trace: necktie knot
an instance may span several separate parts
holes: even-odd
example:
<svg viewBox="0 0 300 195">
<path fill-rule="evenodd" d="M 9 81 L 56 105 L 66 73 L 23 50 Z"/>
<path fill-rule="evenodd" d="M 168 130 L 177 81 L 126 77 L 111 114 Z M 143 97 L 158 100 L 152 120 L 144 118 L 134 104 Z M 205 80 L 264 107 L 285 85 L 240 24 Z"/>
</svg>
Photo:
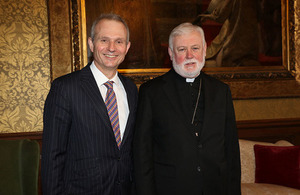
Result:
<svg viewBox="0 0 300 195">
<path fill-rule="evenodd" d="M 111 81 L 107 81 L 106 83 L 103 84 L 108 88 L 106 89 L 113 89 L 113 83 L 115 82 Z"/>
</svg>

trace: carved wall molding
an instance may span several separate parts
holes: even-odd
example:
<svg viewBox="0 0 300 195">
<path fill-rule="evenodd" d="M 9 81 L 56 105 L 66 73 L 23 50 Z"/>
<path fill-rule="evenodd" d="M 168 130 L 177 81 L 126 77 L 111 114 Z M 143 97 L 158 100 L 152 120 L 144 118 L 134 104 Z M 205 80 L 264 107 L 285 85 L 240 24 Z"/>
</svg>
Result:
<svg viewBox="0 0 300 195">
<path fill-rule="evenodd" d="M 300 1 L 294 0 L 293 0 L 294 4 L 294 6 L 293 6 L 295 10 L 294 15 L 294 29 L 292 29 L 294 33 L 294 40 L 292 40 L 294 44 L 295 50 L 295 61 L 294 59 L 295 64 L 296 78 L 300 85 L 300 36 L 299 32 L 300 28 Z M 292 20 L 291 22 L 293 22 Z"/>
<path fill-rule="evenodd" d="M 51 72 L 51 79 L 53 80 L 58 77 L 64 75 L 73 71 L 73 60 L 72 43 L 73 45 L 71 28 L 70 9 L 70 4 L 69 0 L 59 0 L 61 1 L 53 0 L 48 0 L 48 17 L 49 23 L 50 45 Z"/>
</svg>

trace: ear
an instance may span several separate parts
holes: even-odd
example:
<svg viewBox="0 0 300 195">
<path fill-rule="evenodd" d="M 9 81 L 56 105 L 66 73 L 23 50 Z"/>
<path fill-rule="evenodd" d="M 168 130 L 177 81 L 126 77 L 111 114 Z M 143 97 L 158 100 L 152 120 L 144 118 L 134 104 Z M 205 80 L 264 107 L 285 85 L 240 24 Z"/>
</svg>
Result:
<svg viewBox="0 0 300 195">
<path fill-rule="evenodd" d="M 131 42 L 128 42 L 126 48 L 127 46 L 126 51 L 126 55 L 131 45 Z"/>
<path fill-rule="evenodd" d="M 168 47 L 168 51 L 170 58 L 171 62 L 172 60 L 173 53 L 170 47 Z"/>
<path fill-rule="evenodd" d="M 93 52 L 94 46 L 93 42 L 91 37 L 88 38 L 88 43 L 90 51 Z"/>
</svg>

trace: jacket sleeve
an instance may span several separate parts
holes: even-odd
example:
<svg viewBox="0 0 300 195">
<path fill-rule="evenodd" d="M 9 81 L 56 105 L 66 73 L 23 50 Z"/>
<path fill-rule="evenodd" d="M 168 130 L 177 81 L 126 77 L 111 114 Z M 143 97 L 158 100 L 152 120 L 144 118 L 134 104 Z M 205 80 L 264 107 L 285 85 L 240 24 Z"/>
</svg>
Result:
<svg viewBox="0 0 300 195">
<path fill-rule="evenodd" d="M 235 115 L 231 93 L 229 88 L 228 86 L 227 95 L 227 103 L 226 130 L 225 138 L 226 142 L 226 152 L 229 164 L 228 186 L 227 191 L 228 189 L 228 194 L 236 195 L 240 195 L 241 193 L 241 174 L 240 155 L 238 138 L 238 134 L 236 124 Z"/>
<path fill-rule="evenodd" d="M 46 100 L 44 108 L 44 118 L 43 141 L 42 149 L 41 170 L 42 189 L 44 195 L 51 194 L 51 195 L 60 194 L 64 194 L 64 176 L 63 172 L 65 164 L 66 149 L 67 147 L 69 130 L 71 125 L 71 121 L 70 108 L 69 103 L 65 95 L 63 95 L 63 88 L 61 83 L 54 81 L 52 85 L 49 93 Z"/>
<path fill-rule="evenodd" d="M 154 179 L 153 150 L 153 146 L 152 148 L 153 143 L 152 122 L 152 114 L 151 101 L 149 95 L 142 84 L 139 91 L 139 96 L 137 112 L 136 125 L 134 139 L 134 144 L 133 148 L 134 154 L 134 168 L 136 185 L 137 195 L 155 195 Z"/>
</svg>

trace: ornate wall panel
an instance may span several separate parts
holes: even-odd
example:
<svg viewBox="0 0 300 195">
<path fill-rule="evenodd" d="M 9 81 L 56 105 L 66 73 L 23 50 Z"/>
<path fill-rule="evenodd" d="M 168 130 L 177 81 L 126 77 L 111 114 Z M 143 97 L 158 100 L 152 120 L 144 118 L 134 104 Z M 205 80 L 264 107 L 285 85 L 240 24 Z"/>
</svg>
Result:
<svg viewBox="0 0 300 195">
<path fill-rule="evenodd" d="M 299 34 L 300 26 L 300 1 L 294 0 L 295 4 L 295 50 L 296 54 L 295 55 L 296 57 L 295 61 L 296 65 L 295 70 L 296 68 L 296 78 L 299 83 L 300 83 L 300 32 Z"/>
<path fill-rule="evenodd" d="M 0 0 L 1 5 L 0 10 L 0 133 L 28 132 L 33 131 L 42 131 L 42 121 L 44 101 L 48 92 L 50 83 L 50 70 L 49 47 L 48 24 L 47 8 L 45 0 Z"/>
<path fill-rule="evenodd" d="M 237 121 L 246 120 L 251 120 L 272 119 L 295 118 L 300 118 L 300 98 L 282 98 L 278 99 L 274 98 L 275 99 L 263 99 L 241 100 L 234 100 L 234 106 L 235 110 L 236 118 Z"/>
<path fill-rule="evenodd" d="M 50 53 L 51 63 L 51 79 L 53 80 L 58 77 L 74 71 L 73 64 L 74 59 L 77 57 L 73 56 L 72 43 L 72 39 L 70 11 L 70 4 L 68 0 L 48 0 L 49 20 L 49 26 L 51 45 Z"/>
</svg>

